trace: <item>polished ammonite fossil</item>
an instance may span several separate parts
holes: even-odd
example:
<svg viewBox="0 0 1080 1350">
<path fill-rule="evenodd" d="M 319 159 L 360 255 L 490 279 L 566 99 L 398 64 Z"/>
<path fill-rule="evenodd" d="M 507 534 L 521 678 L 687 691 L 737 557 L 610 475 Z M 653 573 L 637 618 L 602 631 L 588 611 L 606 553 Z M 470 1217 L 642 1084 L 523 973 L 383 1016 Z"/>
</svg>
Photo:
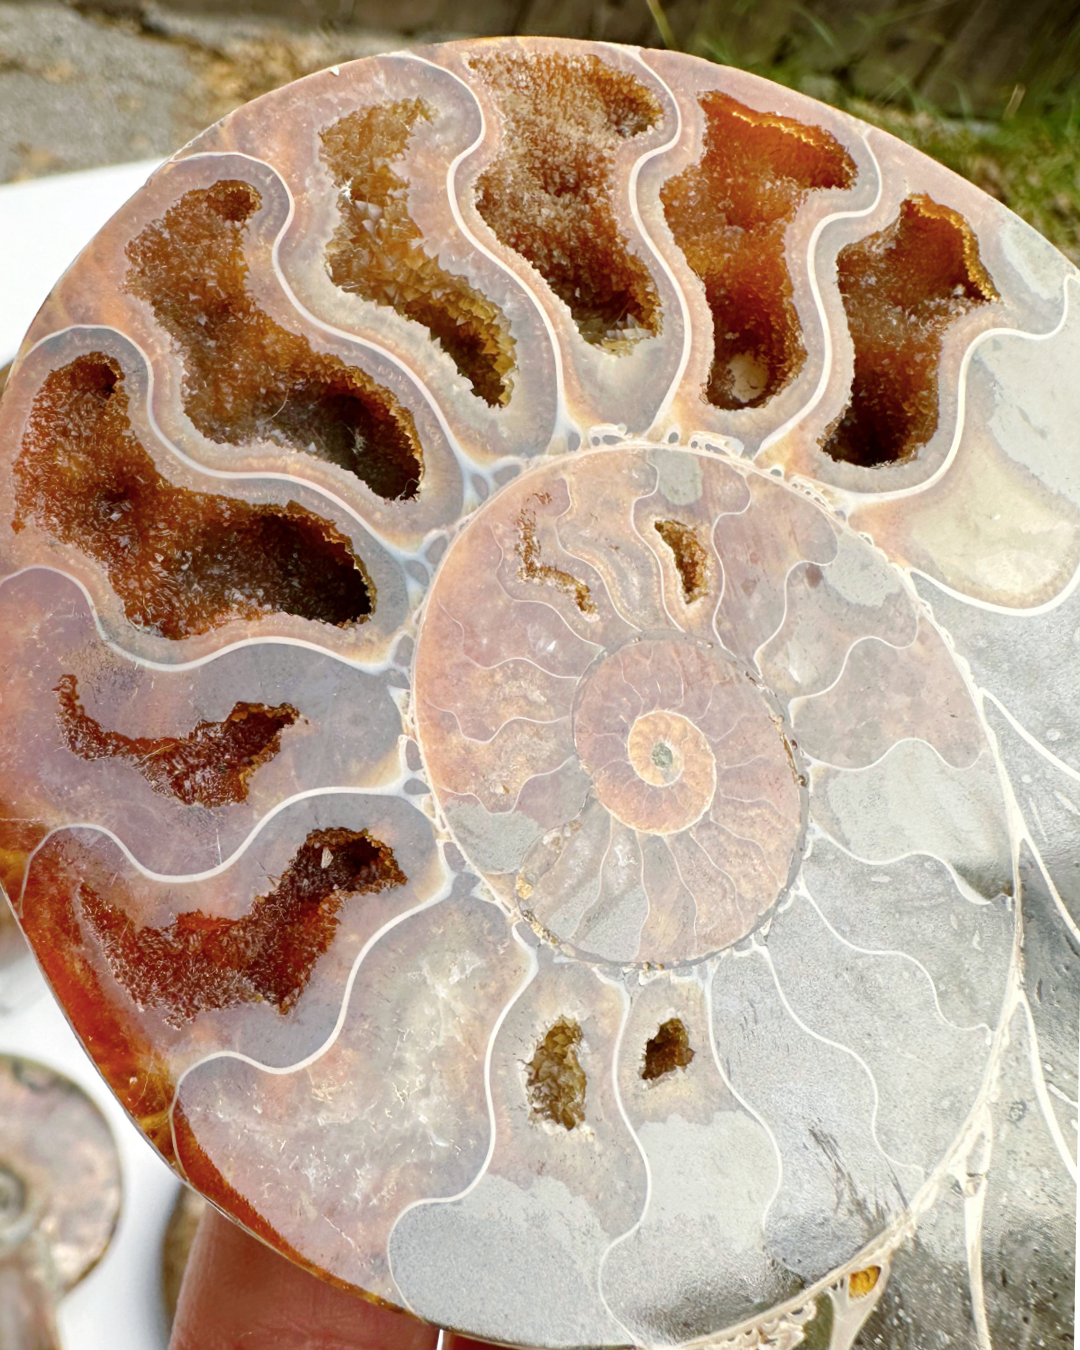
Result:
<svg viewBox="0 0 1080 1350">
<path fill-rule="evenodd" d="M 178 1172 L 254 1233 L 324 1277 L 473 1335 L 546 1347 L 645 1345 L 976 1347 L 1062 1344 L 1071 1327 L 1080 866 L 1080 275 L 1000 204 L 881 132 L 763 80 L 676 54 L 558 41 L 507 40 L 428 47 L 327 70 L 240 109 L 161 168 L 62 278 L 28 334 L 0 409 L 0 861 L 3 885 L 71 1022 L 121 1101 Z"/>
</svg>

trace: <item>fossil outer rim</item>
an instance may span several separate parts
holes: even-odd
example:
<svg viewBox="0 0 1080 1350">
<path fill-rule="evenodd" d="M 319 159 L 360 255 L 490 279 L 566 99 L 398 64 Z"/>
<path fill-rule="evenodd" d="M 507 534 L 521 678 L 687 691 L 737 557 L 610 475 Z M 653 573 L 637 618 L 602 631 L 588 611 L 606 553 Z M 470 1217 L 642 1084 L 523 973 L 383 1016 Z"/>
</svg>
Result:
<svg viewBox="0 0 1080 1350">
<path fill-rule="evenodd" d="M 1080 408 L 1077 271 L 999 204 L 896 140 L 790 90 L 677 53 L 527 39 L 452 44 L 335 67 L 241 108 L 162 167 L 60 280 L 34 323 L 0 405 L 0 881 L 75 1028 L 144 1134 L 185 1177 L 260 1238 L 334 1282 L 493 1342 L 562 1347 L 797 1339 L 811 1310 L 843 1331 L 968 1339 L 1069 1335 L 1073 1124 L 1079 946 L 1074 868 L 1080 499 L 1071 469 Z M 612 800 L 659 810 L 689 784 L 674 830 L 633 831 L 589 791 L 574 757 L 597 633 L 605 651 L 635 653 L 617 697 L 670 739 L 590 751 Z M 723 650 L 734 652 L 798 747 L 795 765 L 756 758 L 704 675 L 680 687 L 679 670 Z M 976 1185 L 984 1277 L 952 1290 L 971 1253 L 948 1177 Z M 1010 1234 L 1046 1234 L 1033 1302 L 1030 1253 Z M 682 628 L 678 659 L 634 638 Z M 551 501 L 517 499 L 536 465 Z M 670 782 L 683 747 L 702 772 Z"/>
</svg>

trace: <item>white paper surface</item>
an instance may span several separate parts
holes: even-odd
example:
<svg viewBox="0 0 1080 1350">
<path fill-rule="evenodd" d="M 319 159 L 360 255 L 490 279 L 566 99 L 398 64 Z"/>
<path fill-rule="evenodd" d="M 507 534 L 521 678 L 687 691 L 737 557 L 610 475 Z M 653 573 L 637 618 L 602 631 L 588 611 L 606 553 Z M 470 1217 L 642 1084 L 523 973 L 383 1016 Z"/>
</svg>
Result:
<svg viewBox="0 0 1080 1350">
<path fill-rule="evenodd" d="M 79 172 L 0 186 L 0 317 L 0 367 L 13 358 L 36 313 L 63 272 L 117 209 L 141 186 L 160 161 L 152 160 Z"/>
</svg>

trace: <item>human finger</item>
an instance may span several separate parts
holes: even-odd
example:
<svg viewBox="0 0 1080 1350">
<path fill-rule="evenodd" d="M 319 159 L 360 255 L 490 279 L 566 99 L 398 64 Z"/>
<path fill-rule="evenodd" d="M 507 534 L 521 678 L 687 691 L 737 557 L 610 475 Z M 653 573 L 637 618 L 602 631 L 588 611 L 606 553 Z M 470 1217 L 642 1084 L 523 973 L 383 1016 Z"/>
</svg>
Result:
<svg viewBox="0 0 1080 1350">
<path fill-rule="evenodd" d="M 321 1280 L 286 1259 L 213 1210 L 205 1212 L 192 1246 L 177 1309 L 169 1350 L 435 1350 L 439 1330 L 404 1314 L 369 1302 Z"/>
</svg>

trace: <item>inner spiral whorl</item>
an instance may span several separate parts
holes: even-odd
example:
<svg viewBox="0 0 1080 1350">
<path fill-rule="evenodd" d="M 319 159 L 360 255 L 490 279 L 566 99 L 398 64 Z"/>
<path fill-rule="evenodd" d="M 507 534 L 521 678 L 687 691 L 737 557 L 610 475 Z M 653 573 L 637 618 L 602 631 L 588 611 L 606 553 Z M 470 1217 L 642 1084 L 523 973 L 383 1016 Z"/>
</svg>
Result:
<svg viewBox="0 0 1080 1350">
<path fill-rule="evenodd" d="M 709 662 L 691 647 L 684 654 L 667 652 L 668 643 L 652 641 L 606 659 L 587 683 L 575 720 L 575 746 L 599 799 L 615 818 L 631 828 L 652 835 L 668 835 L 689 828 L 703 816 L 715 796 L 717 778 L 715 757 L 706 733 L 689 718 L 663 701 L 679 696 L 677 684 L 686 678 L 716 678 Z M 668 688 L 660 685 L 655 670 L 668 665 Z M 635 716 L 628 712 L 626 699 L 644 705 Z"/>
<path fill-rule="evenodd" d="M 752 675 L 752 650 L 715 626 L 726 571 L 712 531 L 719 515 L 744 508 L 748 490 L 738 468 L 689 451 L 642 447 L 592 453 L 540 467 L 509 484 L 462 531 L 439 568 L 421 629 L 416 661 L 417 729 L 439 805 L 462 851 L 507 906 L 521 911 L 545 935 L 591 959 L 666 964 L 700 959 L 750 934 L 786 891 L 804 837 L 805 793 L 781 707 Z M 700 585 L 688 589 L 677 564 L 687 549 L 696 548 Z M 761 567 L 751 561 L 749 583 L 760 580 Z"/>
<path fill-rule="evenodd" d="M 628 746 L 630 761 L 637 775 L 647 783 L 659 787 L 670 787 L 682 782 L 685 789 L 693 789 L 706 804 L 715 786 L 715 761 L 707 745 L 691 723 L 677 714 L 657 710 L 638 719 L 630 731 Z"/>
</svg>

